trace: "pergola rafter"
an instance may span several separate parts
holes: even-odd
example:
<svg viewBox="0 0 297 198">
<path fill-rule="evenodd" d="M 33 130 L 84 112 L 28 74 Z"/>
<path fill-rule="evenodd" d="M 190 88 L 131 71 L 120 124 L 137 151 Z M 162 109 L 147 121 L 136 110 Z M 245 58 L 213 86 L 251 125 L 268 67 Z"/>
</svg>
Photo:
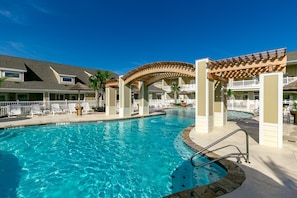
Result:
<svg viewBox="0 0 297 198">
<path fill-rule="evenodd" d="M 208 64 L 208 78 L 211 80 L 219 80 L 224 82 L 228 82 L 228 79 L 233 78 L 244 78 L 248 77 L 257 76 L 262 73 L 273 72 L 285 72 L 286 68 L 286 60 L 287 62 L 286 49 L 282 47 L 281 49 L 273 50 L 246 55 L 229 58 L 224 59 L 220 60 L 210 61 Z"/>
</svg>

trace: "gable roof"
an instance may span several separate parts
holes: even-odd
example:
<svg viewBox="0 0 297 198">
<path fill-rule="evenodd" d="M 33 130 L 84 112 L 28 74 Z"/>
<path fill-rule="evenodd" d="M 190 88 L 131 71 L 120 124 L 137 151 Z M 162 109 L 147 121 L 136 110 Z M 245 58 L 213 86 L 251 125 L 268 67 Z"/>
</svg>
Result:
<svg viewBox="0 0 297 198">
<path fill-rule="evenodd" d="M 69 85 L 59 84 L 56 78 L 54 72 L 49 68 L 51 67 L 60 74 L 72 75 L 76 76 L 75 79 L 75 83 L 79 82 L 88 86 L 89 82 L 89 77 L 86 72 L 91 74 L 95 74 L 97 70 L 93 69 L 56 63 L 41 61 L 27 59 L 8 56 L 0 55 L 0 68 L 7 68 L 28 71 L 24 73 L 24 82 L 18 82 L 4 81 L 1 86 L 0 90 L 3 88 L 7 89 L 8 88 L 15 89 L 42 90 L 46 91 L 47 90 L 68 90 Z M 119 76 L 111 71 L 111 77 L 116 78 Z"/>
</svg>

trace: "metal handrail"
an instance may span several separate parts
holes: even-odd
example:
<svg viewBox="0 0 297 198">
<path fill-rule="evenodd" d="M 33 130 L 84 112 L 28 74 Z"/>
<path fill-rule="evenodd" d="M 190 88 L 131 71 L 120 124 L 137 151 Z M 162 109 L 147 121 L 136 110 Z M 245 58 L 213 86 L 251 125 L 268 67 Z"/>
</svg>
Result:
<svg viewBox="0 0 297 198">
<path fill-rule="evenodd" d="M 226 135 L 212 143 L 207 146 L 201 150 L 193 154 L 190 161 L 191 161 L 191 164 L 196 167 L 200 167 L 217 161 L 224 158 L 233 157 L 236 155 L 238 158 L 238 162 L 240 161 L 239 158 L 242 157 L 244 158 L 246 163 L 249 163 L 249 143 L 248 136 L 247 132 L 243 129 L 237 129 L 232 132 Z M 246 137 L 246 153 L 242 153 L 238 147 L 234 145 L 228 145 L 209 151 L 208 149 L 221 142 L 231 136 L 238 132 L 241 131 L 245 133 Z M 231 146 L 235 147 L 238 151 L 240 153 L 232 153 L 222 156 L 219 158 L 215 159 L 203 164 L 197 165 L 193 162 L 193 159 L 198 155 L 205 155 L 210 152 L 216 151 Z"/>
</svg>

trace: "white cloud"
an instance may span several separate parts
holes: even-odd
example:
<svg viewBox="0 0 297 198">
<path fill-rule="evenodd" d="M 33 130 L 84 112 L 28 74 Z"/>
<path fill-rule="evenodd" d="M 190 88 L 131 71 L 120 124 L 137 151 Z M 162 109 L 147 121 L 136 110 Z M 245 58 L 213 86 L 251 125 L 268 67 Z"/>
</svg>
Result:
<svg viewBox="0 0 297 198">
<path fill-rule="evenodd" d="M 7 18 L 16 23 L 20 23 L 20 20 L 18 16 L 14 15 L 8 10 L 0 10 L 0 15 L 1 15 Z"/>
<path fill-rule="evenodd" d="M 23 43 L 19 42 L 8 41 L 7 44 L 8 42 L 9 46 L 18 51 L 23 52 L 24 52 L 24 47 Z"/>
<path fill-rule="evenodd" d="M 38 11 L 43 13 L 46 14 L 51 14 L 51 11 L 47 9 L 45 9 L 45 8 L 38 5 L 32 3 L 31 6 Z"/>
<path fill-rule="evenodd" d="M 10 11 L 6 10 L 0 10 L 0 14 L 6 17 L 10 18 L 12 16 Z"/>
</svg>

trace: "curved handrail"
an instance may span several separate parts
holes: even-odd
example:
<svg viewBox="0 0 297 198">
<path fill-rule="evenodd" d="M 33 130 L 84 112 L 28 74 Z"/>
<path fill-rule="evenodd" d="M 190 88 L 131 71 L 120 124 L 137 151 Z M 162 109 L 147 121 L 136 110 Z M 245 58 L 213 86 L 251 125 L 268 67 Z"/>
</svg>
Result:
<svg viewBox="0 0 297 198">
<path fill-rule="evenodd" d="M 243 156 L 244 158 L 246 162 L 249 162 L 249 143 L 248 136 L 247 132 L 243 129 L 240 128 L 233 131 L 219 139 L 205 147 L 201 150 L 197 152 L 192 155 L 190 160 L 192 165 L 194 166 L 198 166 L 194 164 L 193 160 L 196 156 L 201 154 L 204 155 L 207 153 L 212 152 L 207 150 L 210 148 L 226 139 L 231 136 L 240 131 L 244 132 L 246 136 L 246 152 L 247 153 L 243 154 L 238 147 L 234 145 L 229 145 L 231 146 L 235 146 L 239 151 L 239 154 Z M 214 150 L 213 151 L 218 150 L 230 146 L 228 145 Z M 205 151 L 207 151 L 206 153 L 202 153 Z M 245 159 L 244 155 L 246 155 L 246 157 Z"/>
</svg>

